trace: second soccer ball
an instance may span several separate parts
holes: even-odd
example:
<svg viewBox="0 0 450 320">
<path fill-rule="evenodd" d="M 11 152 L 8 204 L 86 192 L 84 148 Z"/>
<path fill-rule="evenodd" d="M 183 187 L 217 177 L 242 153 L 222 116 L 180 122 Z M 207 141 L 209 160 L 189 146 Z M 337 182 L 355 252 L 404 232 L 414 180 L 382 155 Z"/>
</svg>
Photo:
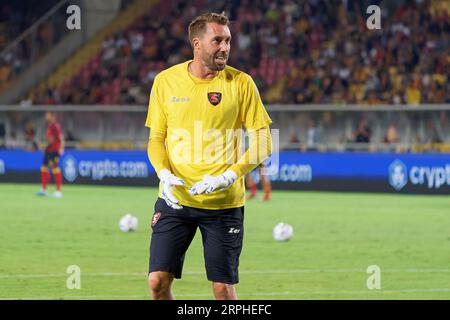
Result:
<svg viewBox="0 0 450 320">
<path fill-rule="evenodd" d="M 138 221 L 137 217 L 134 216 L 129 213 L 127 213 L 120 219 L 119 223 L 119 227 L 122 232 L 127 232 L 134 231 L 136 230 L 138 225 Z"/>
<path fill-rule="evenodd" d="M 286 223 L 280 222 L 274 227 L 272 232 L 273 236 L 273 238 L 277 241 L 287 241 L 291 239 L 293 235 L 293 227 L 290 225 Z"/>
</svg>

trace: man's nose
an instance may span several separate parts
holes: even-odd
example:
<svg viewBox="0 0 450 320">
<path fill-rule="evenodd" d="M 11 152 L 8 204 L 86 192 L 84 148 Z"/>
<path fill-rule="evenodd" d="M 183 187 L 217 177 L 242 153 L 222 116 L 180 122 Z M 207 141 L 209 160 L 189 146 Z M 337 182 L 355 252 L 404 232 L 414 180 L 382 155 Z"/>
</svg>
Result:
<svg viewBox="0 0 450 320">
<path fill-rule="evenodd" d="M 220 50 L 220 51 L 224 52 L 228 52 L 229 48 L 229 46 L 224 40 L 222 43 L 221 41 Z"/>
</svg>

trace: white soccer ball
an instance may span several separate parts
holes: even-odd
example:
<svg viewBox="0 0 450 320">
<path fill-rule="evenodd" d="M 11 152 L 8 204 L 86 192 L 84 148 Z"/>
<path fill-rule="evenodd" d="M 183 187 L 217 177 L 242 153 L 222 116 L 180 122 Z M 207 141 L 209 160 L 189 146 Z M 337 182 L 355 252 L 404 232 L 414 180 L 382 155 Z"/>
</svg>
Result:
<svg viewBox="0 0 450 320">
<path fill-rule="evenodd" d="M 134 231 L 137 229 L 138 225 L 138 221 L 137 217 L 134 216 L 129 213 L 127 213 L 120 219 L 119 223 L 119 227 L 122 232 L 129 232 Z"/>
<path fill-rule="evenodd" d="M 280 222 L 273 229 L 273 238 L 277 241 L 287 241 L 291 239 L 293 235 L 293 227 L 290 225 L 286 223 Z"/>
</svg>

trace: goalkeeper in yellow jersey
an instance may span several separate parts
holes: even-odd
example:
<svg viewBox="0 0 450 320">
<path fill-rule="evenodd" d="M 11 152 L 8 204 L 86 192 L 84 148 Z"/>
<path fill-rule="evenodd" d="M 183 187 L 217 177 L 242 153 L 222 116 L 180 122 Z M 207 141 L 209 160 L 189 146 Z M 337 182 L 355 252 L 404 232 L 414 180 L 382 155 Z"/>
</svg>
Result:
<svg viewBox="0 0 450 320">
<path fill-rule="evenodd" d="M 226 65 L 230 52 L 231 35 L 228 25 L 228 19 L 224 14 L 208 13 L 197 17 L 189 25 L 189 39 L 193 49 L 193 59 L 166 69 L 157 75 L 151 91 L 146 126 L 150 128 L 150 136 L 148 146 L 148 156 L 160 180 L 159 195 L 154 207 L 150 251 L 148 284 L 153 299 L 174 299 L 171 287 L 174 278 L 181 278 L 185 254 L 197 230 L 202 234 L 206 273 L 216 299 L 237 299 L 234 284 L 239 282 L 238 273 L 239 257 L 242 249 L 245 196 L 244 177 L 272 153 L 272 144 L 269 126 L 272 122 L 263 105 L 256 86 L 248 74 Z M 241 149 L 243 128 L 247 129 L 250 139 L 250 146 L 246 151 Z"/>
</svg>

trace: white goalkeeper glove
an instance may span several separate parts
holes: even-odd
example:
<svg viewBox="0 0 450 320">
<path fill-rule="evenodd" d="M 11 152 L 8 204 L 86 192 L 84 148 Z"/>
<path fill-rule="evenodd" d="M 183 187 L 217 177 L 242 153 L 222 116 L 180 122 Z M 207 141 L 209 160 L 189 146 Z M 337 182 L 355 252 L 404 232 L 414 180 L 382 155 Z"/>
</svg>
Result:
<svg viewBox="0 0 450 320">
<path fill-rule="evenodd" d="M 194 184 L 189 190 L 190 194 L 194 196 L 205 193 L 207 194 L 211 193 L 215 191 L 219 191 L 223 190 L 227 188 L 235 182 L 237 178 L 237 176 L 235 172 L 231 170 L 226 170 L 222 175 L 216 176 L 211 176 L 207 175 L 200 181 Z"/>
<path fill-rule="evenodd" d="M 162 192 L 162 196 L 168 206 L 172 208 L 177 210 L 182 209 L 182 206 L 178 204 L 179 202 L 173 194 L 173 190 L 174 186 L 181 186 L 185 184 L 182 179 L 173 175 L 170 171 L 166 169 L 162 169 L 159 174 L 159 178 L 163 185 Z"/>
</svg>

